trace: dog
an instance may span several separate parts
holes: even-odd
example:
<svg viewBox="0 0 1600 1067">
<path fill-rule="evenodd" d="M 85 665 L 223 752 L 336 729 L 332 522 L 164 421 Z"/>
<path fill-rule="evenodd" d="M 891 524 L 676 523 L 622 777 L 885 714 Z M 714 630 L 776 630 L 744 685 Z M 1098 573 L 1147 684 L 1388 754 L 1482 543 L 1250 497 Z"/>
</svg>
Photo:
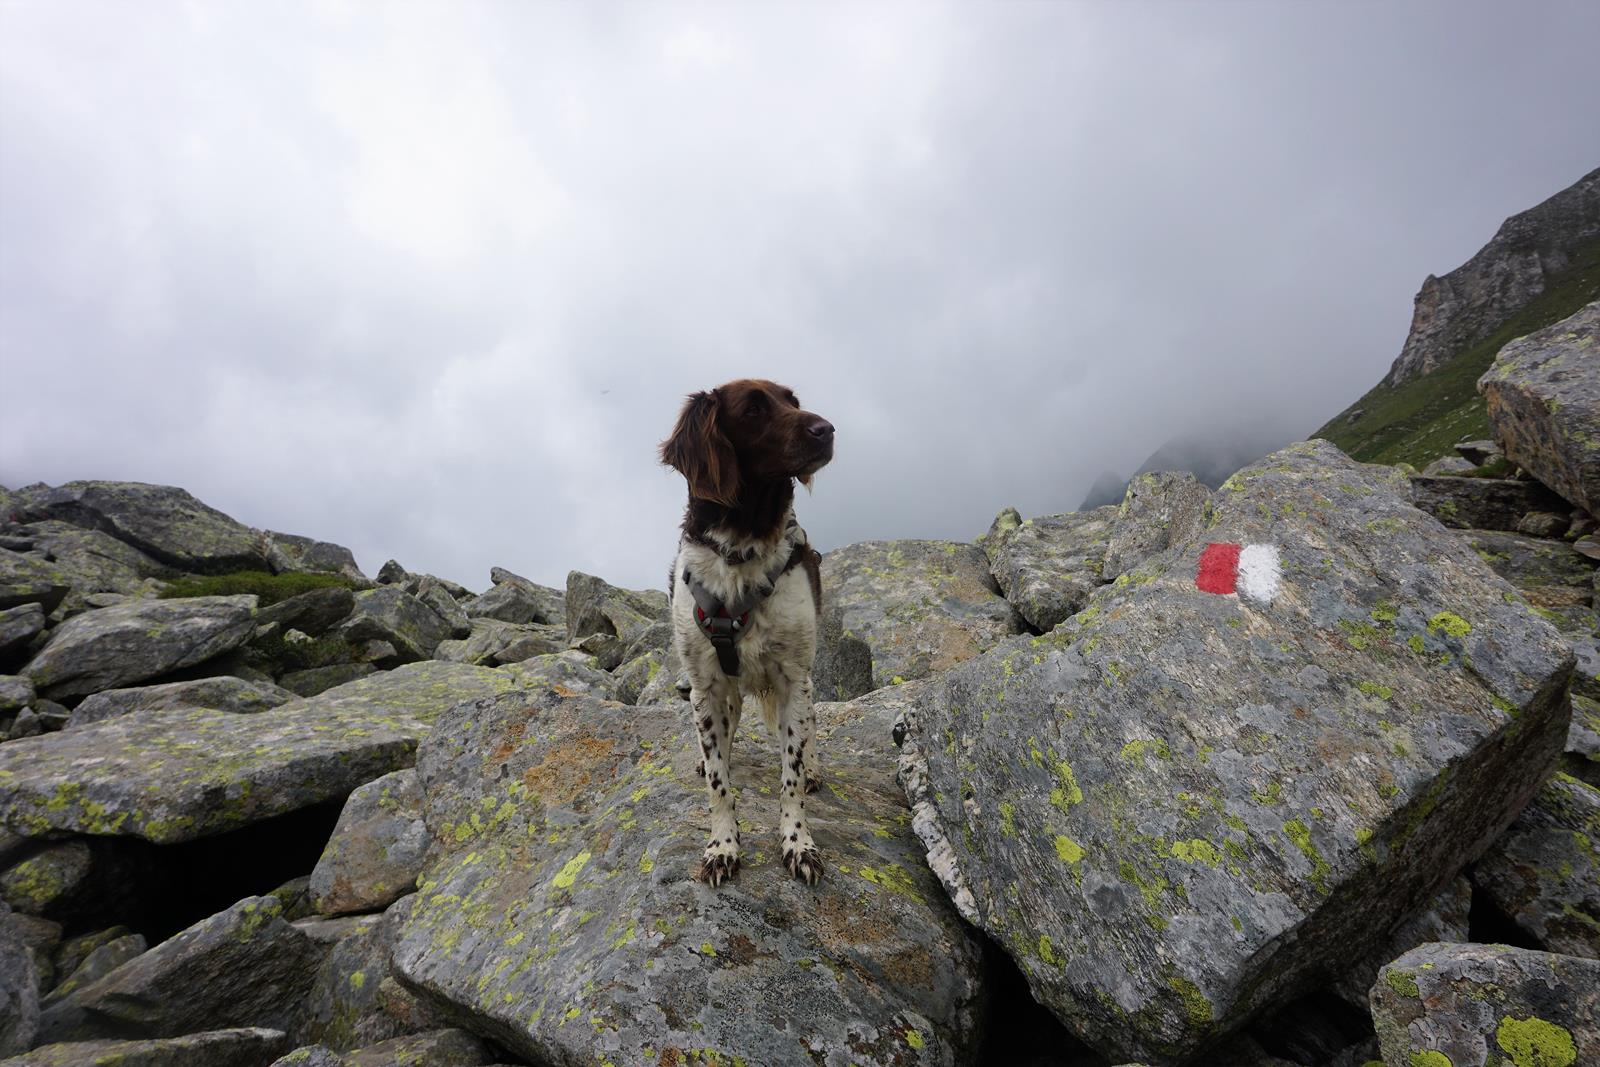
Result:
<svg viewBox="0 0 1600 1067">
<path fill-rule="evenodd" d="M 833 457 L 835 427 L 824 418 L 803 409 L 792 390 L 768 380 L 742 379 L 688 397 L 669 438 L 660 445 L 660 461 L 681 473 L 688 483 L 688 503 L 669 587 L 674 645 L 691 683 L 690 699 L 710 807 L 712 833 L 696 877 L 715 888 L 739 872 L 740 840 L 730 783 L 732 744 L 746 693 L 760 697 L 768 730 L 782 747 L 779 836 L 784 865 L 792 876 L 813 885 L 823 876 L 823 864 L 807 826 L 804 796 L 818 784 L 812 673 L 821 597 L 820 558 L 793 516 L 794 483 L 806 485 Z"/>
</svg>

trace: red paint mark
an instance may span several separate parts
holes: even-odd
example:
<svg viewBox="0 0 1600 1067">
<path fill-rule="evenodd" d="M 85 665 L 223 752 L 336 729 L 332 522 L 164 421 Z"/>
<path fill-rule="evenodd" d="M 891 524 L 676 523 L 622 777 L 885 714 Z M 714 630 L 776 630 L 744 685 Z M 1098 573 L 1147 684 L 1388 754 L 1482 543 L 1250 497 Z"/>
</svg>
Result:
<svg viewBox="0 0 1600 1067">
<path fill-rule="evenodd" d="M 1205 592 L 1224 595 L 1235 593 L 1241 545 L 1236 543 L 1209 543 L 1199 558 L 1196 582 L 1197 588 Z"/>
</svg>

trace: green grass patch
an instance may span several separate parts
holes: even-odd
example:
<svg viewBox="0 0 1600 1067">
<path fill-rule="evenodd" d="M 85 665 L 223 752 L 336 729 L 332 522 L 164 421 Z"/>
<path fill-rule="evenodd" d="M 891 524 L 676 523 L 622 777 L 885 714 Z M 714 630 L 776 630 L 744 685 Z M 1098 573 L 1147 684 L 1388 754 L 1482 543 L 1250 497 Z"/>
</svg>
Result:
<svg viewBox="0 0 1600 1067">
<path fill-rule="evenodd" d="M 358 586 L 350 579 L 340 575 L 324 573 L 288 573 L 276 575 L 261 571 L 242 571 L 229 574 L 210 576 L 188 576 L 172 580 L 161 594 L 162 599 L 253 594 L 259 598 L 258 606 L 263 607 L 317 589 L 333 587 L 354 589 Z"/>
<path fill-rule="evenodd" d="M 1397 386 L 1380 383 L 1311 436 L 1327 438 L 1356 460 L 1391 464 L 1406 462 L 1420 468 L 1439 457 L 1451 455 L 1456 441 L 1492 437 L 1484 402 L 1475 385 L 1504 344 L 1566 318 L 1600 296 L 1600 239 L 1580 247 L 1572 257 L 1570 270 L 1491 335 L 1461 352 L 1430 373 Z M 1364 413 L 1352 423 L 1348 416 L 1358 409 Z"/>
<path fill-rule="evenodd" d="M 342 637 L 326 636 L 306 641 L 287 641 L 279 633 L 252 640 L 246 647 L 247 662 L 252 666 L 275 676 L 289 672 L 361 661 L 361 649 Z"/>
</svg>

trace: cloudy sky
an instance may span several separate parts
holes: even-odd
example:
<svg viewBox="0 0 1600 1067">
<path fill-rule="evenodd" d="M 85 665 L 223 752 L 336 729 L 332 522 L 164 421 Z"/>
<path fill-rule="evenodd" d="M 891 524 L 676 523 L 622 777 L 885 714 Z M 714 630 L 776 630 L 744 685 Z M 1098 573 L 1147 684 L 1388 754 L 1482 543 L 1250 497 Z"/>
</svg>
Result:
<svg viewBox="0 0 1600 1067">
<path fill-rule="evenodd" d="M 1543 3 L 668 4 L 0 2 L 0 485 L 109 477 L 180 485 L 246 523 L 346 543 L 370 574 L 387 558 L 483 589 L 492 564 L 559 586 L 573 567 L 636 586 L 659 585 L 675 542 L 683 482 L 654 459 L 684 394 L 740 375 L 778 378 L 838 426 L 838 457 L 799 507 L 820 547 L 884 537 L 975 537 L 1006 504 L 1032 515 L 1072 509 L 1102 471 L 1129 472 L 1165 441 L 1222 427 L 1267 442 L 1304 436 L 1375 382 L 1399 350 L 1422 276 L 1456 267 L 1509 215 L 1554 194 L 1600 162 L 1600 5 Z"/>
</svg>

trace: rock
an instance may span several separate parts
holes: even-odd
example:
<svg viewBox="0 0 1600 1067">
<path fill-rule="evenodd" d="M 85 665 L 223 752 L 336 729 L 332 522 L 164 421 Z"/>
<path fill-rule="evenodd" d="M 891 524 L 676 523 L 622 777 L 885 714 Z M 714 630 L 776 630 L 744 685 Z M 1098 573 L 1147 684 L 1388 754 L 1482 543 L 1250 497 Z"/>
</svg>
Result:
<svg viewBox="0 0 1600 1067">
<path fill-rule="evenodd" d="M 350 642 L 377 641 L 392 644 L 399 664 L 430 658 L 439 643 L 450 636 L 450 625 L 434 610 L 401 589 L 390 585 L 357 594 L 353 614 L 335 628 L 334 633 Z"/>
<path fill-rule="evenodd" d="M 1566 500 L 1592 514 L 1600 514 L 1600 301 L 1595 301 L 1568 318 L 1505 345 L 1477 385 L 1486 402 L 1495 437 L 1508 458 Z"/>
<path fill-rule="evenodd" d="M 436 1013 L 418 1005 L 411 1006 L 420 1013 L 414 1018 L 403 1012 L 391 1012 L 385 988 L 394 989 L 391 949 L 402 917 L 408 913 L 413 897 L 407 897 L 380 916 L 375 915 L 315 921 L 325 925 L 346 924 L 344 935 L 333 939 L 305 1000 L 299 1039 L 318 1043 L 335 1050 L 347 1051 L 406 1034 L 447 1025 Z M 298 924 L 312 936 L 312 922 Z"/>
<path fill-rule="evenodd" d="M 205 505 L 181 488 L 129 482 L 73 481 L 54 489 L 40 487 L 19 494 L 21 516 L 25 522 L 56 519 L 84 528 L 103 531 L 165 565 L 190 573 L 215 574 L 268 568 L 265 540 L 260 533 Z"/>
<path fill-rule="evenodd" d="M 1426 465 L 1421 472 L 1424 476 L 1449 475 L 1460 475 L 1475 470 L 1478 464 L 1459 456 L 1450 456 L 1437 459 Z"/>
<path fill-rule="evenodd" d="M 62 936 L 62 925 L 54 921 L 9 910 L 9 906 L 0 901 L 0 925 L 8 926 L 20 941 L 33 962 L 38 981 L 38 990 L 41 998 L 54 987 L 58 972 L 53 960 Z"/>
<path fill-rule="evenodd" d="M 17 711 L 30 705 L 36 698 L 36 692 L 31 679 L 24 676 L 0 675 L 0 713 Z"/>
<path fill-rule="evenodd" d="M 1458 353 L 1492 336 L 1533 300 L 1569 272 L 1574 256 L 1600 234 L 1600 169 L 1532 208 L 1506 219 L 1490 242 L 1465 263 L 1442 277 L 1428 276 L 1416 297 L 1413 321 L 1403 348 L 1384 382 L 1397 385 L 1435 370 Z"/>
<path fill-rule="evenodd" d="M 664 650 L 652 650 L 627 662 L 615 672 L 615 698 L 624 704 L 638 704 L 641 696 L 665 666 L 667 655 Z"/>
<path fill-rule="evenodd" d="M 508 690 L 516 683 L 497 670 L 429 661 L 362 679 L 254 716 L 195 709 L 147 712 L 0 746 L 0 817 L 11 830 L 34 836 L 56 830 L 105 835 L 129 835 L 160 843 L 190 840 L 347 795 L 358 786 L 410 764 L 416 744 L 442 710 L 456 703 Z"/>
<path fill-rule="evenodd" d="M 1460 457 L 1466 460 L 1470 467 L 1479 467 L 1489 463 L 1503 455 L 1498 445 L 1493 440 L 1481 439 L 1479 440 L 1457 442 L 1453 447 Z"/>
<path fill-rule="evenodd" d="M 361 571 L 350 548 L 301 536 L 268 531 L 264 534 L 266 559 L 273 573 L 332 573 L 341 575 L 365 587 L 372 584 Z"/>
<path fill-rule="evenodd" d="M 574 643 L 590 635 L 615 635 L 624 649 L 642 634 L 667 618 L 668 598 L 664 592 L 653 590 L 629 590 L 614 586 L 597 577 L 573 570 L 568 575 L 564 605 L 568 642 Z"/>
<path fill-rule="evenodd" d="M 1526 513 L 1559 507 L 1561 499 L 1537 482 L 1520 479 L 1412 475 L 1411 480 L 1412 497 L 1415 506 L 1433 515 L 1447 526 L 1472 529 L 1513 531 Z"/>
<path fill-rule="evenodd" d="M 0 546 L 0 609 L 9 609 L 29 604 L 38 604 L 46 615 L 55 611 L 71 590 L 70 577 L 64 569 L 45 560 L 41 556 L 20 553 Z"/>
<path fill-rule="evenodd" d="M 16 912 L 56 919 L 82 900 L 85 888 L 90 882 L 94 861 L 88 842 L 80 840 L 70 840 L 47 845 L 0 873 L 0 895 Z"/>
<path fill-rule="evenodd" d="M 470 634 L 465 639 L 443 641 L 436 650 L 434 656 L 442 660 L 491 666 L 524 660 L 536 655 L 563 651 L 566 647 L 565 627 L 549 624 L 518 625 L 486 617 L 472 619 Z"/>
<path fill-rule="evenodd" d="M 6 738 L 8 740 L 16 740 L 36 736 L 44 732 L 43 725 L 38 715 L 30 708 L 22 708 L 11 722 Z"/>
<path fill-rule="evenodd" d="M 59 520 L 47 520 L 14 528 L 31 542 L 34 550 L 67 573 L 71 585 L 80 593 L 118 593 L 133 596 L 146 594 L 146 579 L 170 577 L 171 570 L 140 551 L 99 530 L 85 529 Z"/>
<path fill-rule="evenodd" d="M 203 662 L 242 644 L 252 634 L 256 596 L 243 595 L 132 602 L 85 612 L 58 626 L 45 647 L 22 668 L 44 695 L 58 699 L 124 686 Z"/>
<path fill-rule="evenodd" d="M 283 883 L 268 894 L 279 901 L 286 921 L 294 922 L 317 914 L 311 902 L 310 883 L 310 875 L 303 875 Z"/>
<path fill-rule="evenodd" d="M 379 910 L 414 889 L 428 843 L 421 812 L 422 796 L 413 769 L 392 772 L 355 790 L 349 797 L 331 837 L 311 876 L 310 890 L 317 913 L 330 915 Z"/>
<path fill-rule="evenodd" d="M 430 608 L 447 624 L 450 638 L 464 638 L 472 632 L 472 623 L 460 605 L 441 581 L 431 576 L 422 576 L 413 594 L 417 599 Z"/>
<path fill-rule="evenodd" d="M 1332 986 L 1337 996 L 1364 1014 L 1368 1011 L 1368 994 L 1382 967 L 1390 961 L 1420 945 L 1432 942 L 1464 942 L 1470 940 L 1469 922 L 1472 899 L 1472 884 L 1466 877 L 1456 877 L 1422 910 L 1407 917 L 1371 952 L 1359 963 L 1344 974 Z"/>
<path fill-rule="evenodd" d="M 369 663 L 346 663 L 295 671 L 282 675 L 278 680 L 280 687 L 304 697 L 310 697 L 376 673 L 377 669 Z"/>
<path fill-rule="evenodd" d="M 492 572 L 493 586 L 483 594 L 461 604 L 464 611 L 472 619 L 492 619 L 520 625 L 533 624 L 565 624 L 566 612 L 563 594 L 558 590 L 540 585 L 496 567 Z"/>
<path fill-rule="evenodd" d="M 495 1058 L 489 1047 L 475 1035 L 459 1029 L 441 1029 L 426 1033 L 396 1037 L 345 1055 L 344 1062 L 351 1067 L 391 1067 L 398 1064 L 419 1067 L 475 1067 L 492 1064 Z"/>
<path fill-rule="evenodd" d="M 1564 770 L 1572 776 L 1593 786 L 1600 787 L 1600 701 L 1575 694 L 1572 698 L 1573 713 L 1563 760 Z"/>
<path fill-rule="evenodd" d="M 808 887 L 784 873 L 771 834 L 775 802 L 758 794 L 778 781 L 774 759 L 752 724 L 736 743 L 735 779 L 743 784 L 746 857 L 740 876 L 715 891 L 690 879 L 704 845 L 705 789 L 694 776 L 695 748 L 677 715 L 641 715 L 632 707 L 577 697 L 521 693 L 460 706 L 442 719 L 418 753 L 426 816 L 440 855 L 426 874 L 393 953 L 402 980 L 448 1002 L 461 1021 L 536 1062 L 646 1063 L 646 1056 L 769 1065 L 967 1063 L 980 1039 L 982 971 L 979 947 L 944 899 L 907 827 L 908 813 L 887 770 L 892 709 L 864 702 L 819 707 L 826 788 L 811 801 L 811 827 L 830 869 L 818 887 Z"/>
<path fill-rule="evenodd" d="M 938 673 L 979 653 L 1023 628 L 1023 619 L 1001 595 L 981 548 L 950 541 L 868 541 L 834 550 L 823 557 L 824 615 L 837 608 L 844 636 L 860 640 L 871 649 L 873 689 Z"/>
<path fill-rule="evenodd" d="M 222 676 L 152 686 L 106 690 L 87 697 L 72 711 L 68 726 L 73 728 L 136 712 L 185 708 L 202 708 L 239 714 L 259 713 L 282 705 L 294 699 L 297 694 L 273 685 L 264 685 L 229 676 Z"/>
<path fill-rule="evenodd" d="M 288 1038 L 282 1031 L 266 1028 L 237 1028 L 188 1034 L 160 1039 L 104 1040 L 50 1044 L 36 1049 L 16 1059 L 6 1061 L 6 1067 L 85 1067 L 89 1065 L 112 1065 L 124 1067 L 267 1067 L 288 1045 Z"/>
<path fill-rule="evenodd" d="M 71 937 L 61 941 L 54 950 L 53 962 L 55 971 L 62 976 L 69 976 L 98 948 L 134 933 L 128 927 L 118 925 Z"/>
<path fill-rule="evenodd" d="M 350 615 L 355 609 L 355 597 L 351 590 L 338 587 L 329 587 L 311 590 L 257 610 L 257 625 L 276 623 L 284 630 L 296 629 L 310 636 L 320 636 Z"/>
<path fill-rule="evenodd" d="M 1091 510 L 1023 520 L 1015 509 L 1002 510 L 980 541 L 996 586 L 1034 630 L 1047 631 L 1078 610 L 1089 595 L 1103 583 L 1102 566 L 1118 508 L 1110 505 Z M 1013 630 L 997 631 L 982 644 L 985 649 Z M 980 590 L 974 589 L 960 599 L 983 604 Z M 881 565 L 869 562 L 863 566 L 881 571 Z M 874 675 L 881 678 L 881 668 Z"/>
<path fill-rule="evenodd" d="M 411 576 L 412 585 L 408 585 L 408 591 L 415 595 L 424 583 L 433 583 L 443 588 L 458 604 L 466 600 L 472 599 L 475 595 L 472 591 L 461 585 L 448 579 L 429 574 Z M 499 572 L 500 568 L 493 568 L 492 573 Z"/>
<path fill-rule="evenodd" d="M 1497 907 L 1549 952 L 1600 959 L 1600 856 L 1594 843 L 1600 842 L 1600 789 L 1565 774 L 1558 774 L 1544 787 L 1473 869 L 1473 881 Z"/>
<path fill-rule="evenodd" d="M 45 610 L 39 603 L 28 603 L 0 611 L 0 662 L 6 657 L 20 653 L 34 637 L 45 628 Z"/>
<path fill-rule="evenodd" d="M 250 897 L 186 929 L 92 983 L 57 1000 L 42 1013 L 39 1040 L 53 1042 L 135 1037 L 156 1038 L 230 1027 L 265 1027 L 286 1031 L 291 1028 L 320 957 L 316 946 L 305 934 L 282 919 L 280 902 L 270 897 Z"/>
<path fill-rule="evenodd" d="M 1163 553 L 1094 595 L 1082 613 L 1044 637 L 1011 640 L 933 681 L 917 696 L 900 767 L 919 835 L 956 905 L 1018 961 L 1036 998 L 1076 1033 L 1110 1055 L 1180 1061 L 1193 1057 L 1259 1010 L 1292 998 L 1323 974 L 1343 974 L 1492 841 L 1536 790 L 1566 736 L 1571 651 L 1468 548 L 1406 503 L 1404 476 L 1388 468 L 1355 464 L 1324 441 L 1297 443 L 1236 474 L 1214 498 L 1214 512 L 1202 537 Z M 1258 562 L 1243 576 L 1244 595 L 1206 593 L 1197 577 L 1207 541 L 1274 546 L 1282 568 L 1276 582 Z M 1203 585 L 1220 588 L 1211 564 Z"/>
<path fill-rule="evenodd" d="M 827 603 L 818 620 L 818 638 L 812 673 L 814 697 L 820 701 L 840 701 L 854 699 L 873 690 L 872 651 L 866 642 L 844 632 L 843 609 L 837 604 Z M 674 647 L 669 646 L 667 654 L 672 677 L 663 679 L 653 688 L 648 685 L 638 700 L 640 704 L 665 702 L 676 698 L 676 678 L 683 672 Z M 688 686 L 687 675 L 683 674 L 684 686 Z"/>
<path fill-rule="evenodd" d="M 1489 1063 L 1521 1067 L 1573 1067 L 1600 1062 L 1600 962 L 1501 946 L 1435 943 L 1418 947 L 1385 967 L 1371 990 L 1372 1011 L 1386 1064 L 1425 1067 L 1478 1067 Z"/>
<path fill-rule="evenodd" d="M 377 585 L 403 585 L 416 578 L 395 560 L 391 559 L 385 562 L 380 569 L 375 580 Z"/>
<path fill-rule="evenodd" d="M 1549 512 L 1530 512 L 1519 520 L 1516 527 L 1518 532 L 1534 538 L 1560 538 L 1569 527 L 1572 522 L 1568 516 Z"/>
<path fill-rule="evenodd" d="M 1512 584 L 1534 607 L 1553 613 L 1589 615 L 1596 562 L 1582 555 L 1563 542 L 1484 530 L 1466 530 L 1462 535 L 1466 541 L 1490 567 Z"/>
<path fill-rule="evenodd" d="M 23 1052 L 32 1046 L 39 1024 L 39 977 L 32 957 L 12 923 L 10 909 L 0 902 L 0 1056 L 12 1056 Z"/>
<path fill-rule="evenodd" d="M 138 933 L 129 933 L 94 948 L 70 974 L 54 987 L 43 1003 L 47 1007 L 76 991 L 98 980 L 128 961 L 144 953 L 149 948 L 145 938 Z"/>
<path fill-rule="evenodd" d="M 1153 472 L 1137 475 L 1130 481 L 1124 501 L 1117 513 L 1100 572 L 1103 581 L 1109 581 L 1132 570 L 1145 560 L 1174 545 L 1186 542 L 1203 528 L 1212 494 L 1207 487 L 1187 472 Z"/>
<path fill-rule="evenodd" d="M 273 1062 L 269 1067 L 348 1067 L 349 1062 L 346 1058 L 322 1045 L 309 1045 L 300 1047 Z"/>
<path fill-rule="evenodd" d="M 597 668 L 591 658 L 574 649 L 565 652 L 537 656 L 498 668 L 498 672 L 513 680 L 516 688 L 532 690 L 549 690 L 562 695 L 589 694 L 607 700 L 615 699 L 617 681 L 614 675 Z"/>
</svg>

